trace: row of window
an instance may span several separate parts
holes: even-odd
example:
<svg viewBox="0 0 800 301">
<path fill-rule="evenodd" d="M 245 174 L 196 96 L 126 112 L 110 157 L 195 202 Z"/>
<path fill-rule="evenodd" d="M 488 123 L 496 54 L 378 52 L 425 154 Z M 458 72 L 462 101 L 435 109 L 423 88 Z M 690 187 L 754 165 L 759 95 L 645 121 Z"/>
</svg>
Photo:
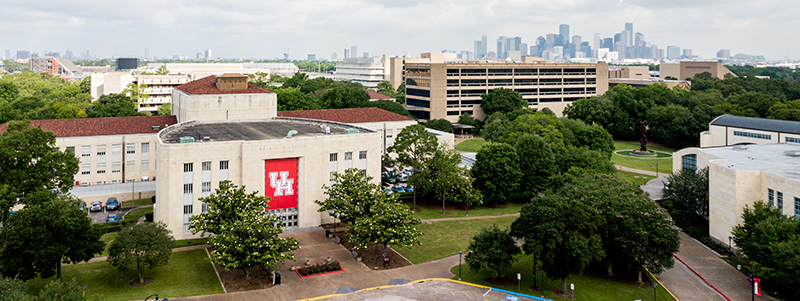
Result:
<svg viewBox="0 0 800 301">
<path fill-rule="evenodd" d="M 194 163 L 183 163 L 184 181 L 183 187 L 184 193 L 184 233 L 189 233 L 189 217 L 193 215 L 194 189 L 193 181 Z M 201 187 L 201 197 L 206 197 L 210 195 L 211 191 L 211 173 L 212 161 L 201 162 L 201 174 L 202 178 Z M 219 161 L 219 180 L 223 181 L 228 179 L 229 171 L 229 161 L 225 160 L 226 161 Z M 206 203 L 201 202 L 201 213 L 206 213 L 208 209 Z"/>
<path fill-rule="evenodd" d="M 800 144 L 800 138 L 789 137 L 785 137 L 785 142 L 788 143 L 796 143 Z"/>
<path fill-rule="evenodd" d="M 565 79 L 557 78 L 529 79 L 512 79 L 508 78 L 506 79 L 447 79 L 447 86 L 452 87 L 475 86 L 489 86 L 538 85 L 573 85 L 596 84 L 596 78 L 563 78 Z M 407 85 L 412 85 L 420 80 L 408 79 L 406 80 Z"/>
<path fill-rule="evenodd" d="M 740 131 L 734 131 L 734 136 L 753 138 L 767 140 L 771 140 L 771 135 L 765 134 L 756 133 Z"/>
<path fill-rule="evenodd" d="M 329 153 L 329 184 L 333 185 L 335 181 L 335 175 L 338 171 L 338 153 Z M 359 164 L 358 169 L 360 169 L 365 176 L 366 174 L 366 168 L 367 151 L 359 151 Z M 352 159 L 353 152 L 344 152 L 344 169 L 354 168 L 353 164 Z"/>
<path fill-rule="evenodd" d="M 513 88 L 513 90 L 524 96 L 544 95 L 579 94 L 592 94 L 596 93 L 596 87 L 581 87 L 579 88 L 542 88 L 538 89 L 534 88 Z M 447 90 L 447 97 L 477 97 L 487 93 L 487 89 L 464 89 L 460 90 L 454 89 L 456 90 Z"/>
<path fill-rule="evenodd" d="M 82 175 L 87 175 L 92 173 L 91 165 L 92 146 L 81 146 L 80 169 Z M 107 151 L 107 145 L 97 145 L 95 148 L 96 157 L 97 155 L 95 173 L 100 174 L 105 174 L 107 161 L 106 157 Z M 111 144 L 111 172 L 116 173 L 121 172 L 122 162 L 121 156 L 122 144 Z M 126 168 L 129 172 L 135 170 L 136 160 L 136 143 L 126 143 Z M 141 171 L 149 171 L 149 158 L 149 143 L 145 142 L 140 144 L 141 157 L 140 166 Z M 65 148 L 75 154 L 76 154 L 74 145 Z"/>
<path fill-rule="evenodd" d="M 447 76 L 471 76 L 494 75 L 559 75 L 592 75 L 596 74 L 596 68 L 566 68 L 562 69 L 558 68 L 543 68 L 535 69 L 525 68 L 513 69 L 502 68 L 498 69 L 447 69 Z M 430 70 L 425 70 L 428 75 Z M 413 73 L 408 73 L 407 69 L 407 74 L 411 75 Z M 420 74 L 415 71 L 415 75 Z"/>
<path fill-rule="evenodd" d="M 768 189 L 768 203 L 769 207 L 773 208 L 773 206 L 783 212 L 784 206 L 783 202 L 784 200 L 784 195 L 782 192 L 773 190 L 774 189 Z M 800 218 L 800 198 L 794 196 L 794 210 L 795 218 Z"/>
</svg>

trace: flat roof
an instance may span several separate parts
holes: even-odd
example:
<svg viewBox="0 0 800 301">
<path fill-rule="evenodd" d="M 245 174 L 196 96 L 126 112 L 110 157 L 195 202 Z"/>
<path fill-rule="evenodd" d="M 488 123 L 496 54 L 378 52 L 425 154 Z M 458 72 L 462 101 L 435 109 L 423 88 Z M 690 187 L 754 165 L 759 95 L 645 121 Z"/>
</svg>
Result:
<svg viewBox="0 0 800 301">
<path fill-rule="evenodd" d="M 782 143 L 780 144 L 753 144 L 742 146 L 732 146 L 713 148 L 699 149 L 701 151 L 724 160 L 712 160 L 712 163 L 727 167 L 736 170 L 757 170 L 800 181 L 800 157 L 786 156 L 786 151 L 796 151 L 800 152 L 800 144 L 790 144 Z"/>
<path fill-rule="evenodd" d="M 726 114 L 716 118 L 710 122 L 711 125 L 736 127 L 746 129 L 750 129 L 785 133 L 800 134 L 800 122 L 796 121 L 762 118 L 737 116 Z"/>
<path fill-rule="evenodd" d="M 261 140 L 284 139 L 292 129 L 298 132 L 292 137 L 319 136 L 325 135 L 322 130 L 322 125 L 330 126 L 330 135 L 345 135 L 347 129 L 357 129 L 361 133 L 373 131 L 367 129 L 335 123 L 304 119 L 279 118 L 255 120 L 196 121 L 191 121 L 179 124 L 162 132 L 159 138 L 165 143 L 180 143 L 181 137 L 192 137 L 197 142 L 203 142 L 204 137 L 208 137 L 212 141 L 237 141 L 241 140 L 248 141 Z"/>
</svg>

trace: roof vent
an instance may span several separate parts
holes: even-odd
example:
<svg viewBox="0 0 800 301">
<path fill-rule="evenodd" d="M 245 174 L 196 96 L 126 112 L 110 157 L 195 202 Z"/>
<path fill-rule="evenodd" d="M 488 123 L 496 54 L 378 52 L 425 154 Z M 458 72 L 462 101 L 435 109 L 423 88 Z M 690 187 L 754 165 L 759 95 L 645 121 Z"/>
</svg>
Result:
<svg viewBox="0 0 800 301">
<path fill-rule="evenodd" d="M 194 137 L 188 136 L 184 136 L 186 137 L 180 137 L 179 139 L 179 143 L 194 143 L 195 141 Z"/>
<path fill-rule="evenodd" d="M 291 130 L 287 133 L 286 138 L 291 138 L 295 135 L 298 134 L 298 131 L 294 130 Z"/>
<path fill-rule="evenodd" d="M 152 128 L 155 132 L 156 131 L 160 130 L 160 126 L 158 125 L 153 125 Z"/>
<path fill-rule="evenodd" d="M 791 157 L 800 157 L 800 150 L 789 150 L 784 152 L 784 155 Z"/>
<path fill-rule="evenodd" d="M 746 145 L 734 145 L 732 148 L 735 150 L 743 151 L 748 149 L 748 146 Z"/>
<path fill-rule="evenodd" d="M 357 129 L 349 128 L 345 130 L 345 134 L 358 134 L 359 132 L 359 130 Z"/>
</svg>

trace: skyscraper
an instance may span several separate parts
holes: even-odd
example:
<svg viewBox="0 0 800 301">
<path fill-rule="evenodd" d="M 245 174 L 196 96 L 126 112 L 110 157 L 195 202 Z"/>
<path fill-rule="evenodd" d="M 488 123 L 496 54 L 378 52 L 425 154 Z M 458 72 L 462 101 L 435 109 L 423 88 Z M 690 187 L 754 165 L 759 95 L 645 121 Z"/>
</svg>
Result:
<svg viewBox="0 0 800 301">
<path fill-rule="evenodd" d="M 479 57 L 480 58 L 485 57 L 487 54 L 487 48 L 488 42 L 487 37 L 485 34 L 482 36 L 481 43 L 482 46 L 480 54 L 475 53 L 477 54 L 475 55 Z"/>
<path fill-rule="evenodd" d="M 728 49 L 721 49 L 717 52 L 716 57 L 720 59 L 729 60 L 730 58 L 730 50 Z M 7 52 L 8 54 L 8 51 Z"/>
<path fill-rule="evenodd" d="M 482 42 L 481 40 L 478 40 L 474 41 L 474 52 L 477 59 L 478 57 L 478 59 L 483 57 L 481 52 L 483 48 L 482 46 Z"/>
<path fill-rule="evenodd" d="M 513 37 L 515 38 L 510 38 L 505 41 L 507 42 L 506 47 L 505 46 L 506 51 L 519 51 L 520 49 L 521 41 L 521 37 Z"/>
<path fill-rule="evenodd" d="M 313 53 L 309 53 L 311 54 L 307 54 L 307 61 L 310 62 L 315 62 L 316 60 L 316 55 Z"/>
<path fill-rule="evenodd" d="M 343 58 L 350 58 L 350 50 L 345 48 L 344 51 Z"/>
<path fill-rule="evenodd" d="M 667 46 L 666 51 L 666 59 L 676 60 L 680 59 L 680 54 L 681 48 L 677 46 Z"/>
<path fill-rule="evenodd" d="M 592 48 L 594 53 L 593 53 L 592 57 L 597 57 L 597 50 L 600 48 L 601 44 L 600 45 L 601 41 L 599 34 L 600 33 L 595 33 L 593 39 Z"/>
<path fill-rule="evenodd" d="M 204 54 L 206 59 L 212 59 L 213 55 L 212 54 L 212 50 L 208 49 L 206 50 L 205 50 Z M 148 55 L 149 55 L 149 49 L 146 50 Z"/>
<path fill-rule="evenodd" d="M 526 43 L 521 43 L 520 46 L 521 56 L 528 56 L 528 44 Z"/>
<path fill-rule="evenodd" d="M 505 47 L 507 43 L 508 37 L 504 36 L 500 36 L 497 40 L 497 58 L 500 59 L 505 59 L 508 49 L 505 48 Z"/>
<path fill-rule="evenodd" d="M 350 58 L 358 58 L 357 46 L 351 46 L 350 49 Z"/>
<path fill-rule="evenodd" d="M 569 25 L 567 24 L 563 24 L 559 25 L 559 33 L 561 37 L 562 44 L 559 46 L 562 46 L 569 43 L 570 36 L 569 33 Z"/>
<path fill-rule="evenodd" d="M 11 59 L 11 51 L 9 50 L 5 50 L 5 58 L 7 59 Z"/>
<path fill-rule="evenodd" d="M 633 39 L 633 24 L 631 23 L 625 23 L 625 30 L 626 34 L 625 36 L 626 40 L 624 41 L 627 47 L 628 46 L 634 46 Z"/>
</svg>

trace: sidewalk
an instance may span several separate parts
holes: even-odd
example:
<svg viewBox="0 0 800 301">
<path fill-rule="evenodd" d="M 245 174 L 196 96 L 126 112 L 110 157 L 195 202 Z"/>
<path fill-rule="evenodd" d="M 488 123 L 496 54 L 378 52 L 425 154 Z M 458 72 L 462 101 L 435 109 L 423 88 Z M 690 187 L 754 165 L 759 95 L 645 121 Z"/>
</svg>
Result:
<svg viewBox="0 0 800 301">
<path fill-rule="evenodd" d="M 681 232 L 681 250 L 675 254 L 710 283 L 729 298 L 734 301 L 751 299 L 751 284 L 747 281 L 747 277 L 720 258 L 713 252 Z M 656 277 L 680 300 L 726 300 L 676 258 L 674 267 L 660 274 Z M 777 300 L 765 295 L 756 296 L 754 300 Z"/>
</svg>

